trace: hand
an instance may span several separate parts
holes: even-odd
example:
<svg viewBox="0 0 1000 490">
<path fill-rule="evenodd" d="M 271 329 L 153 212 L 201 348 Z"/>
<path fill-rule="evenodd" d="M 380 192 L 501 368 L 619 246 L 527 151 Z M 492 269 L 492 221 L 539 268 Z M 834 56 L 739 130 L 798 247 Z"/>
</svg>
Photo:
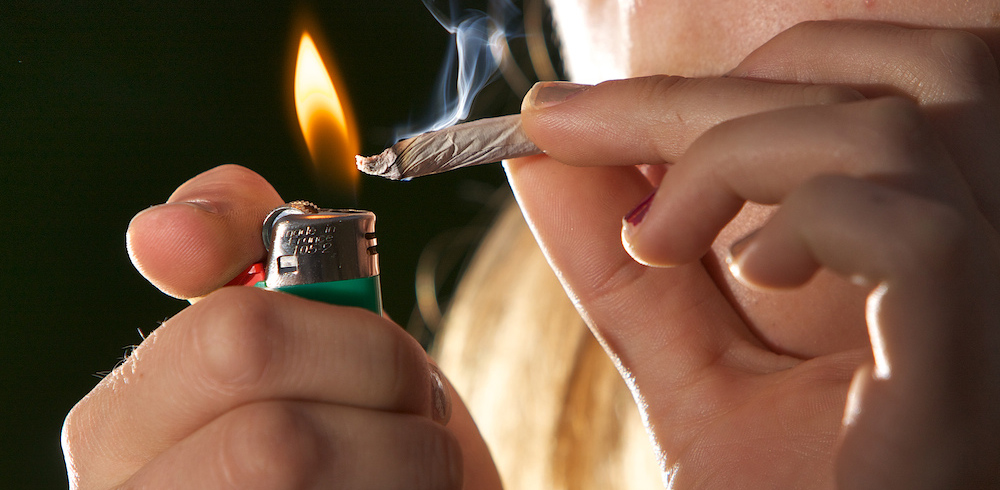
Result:
<svg viewBox="0 0 1000 490">
<path fill-rule="evenodd" d="M 521 207 L 548 258 L 594 332 L 621 369 L 649 423 L 666 477 L 677 488 L 993 488 L 1000 480 L 1000 306 L 1000 265 L 996 229 L 1000 224 L 999 181 L 1000 87 L 995 60 L 980 39 L 959 31 L 909 29 L 870 23 L 819 22 L 799 25 L 766 43 L 723 79 L 682 79 L 662 76 L 611 82 L 577 90 L 539 85 L 526 97 L 522 115 L 526 132 L 548 155 L 508 163 L 509 177 Z M 629 212 L 655 189 L 650 201 Z"/>
<path fill-rule="evenodd" d="M 260 176 L 237 166 L 225 166 L 203 173 L 180 187 L 166 204 L 148 209 L 133 218 L 128 235 L 129 252 L 140 271 L 161 290 L 182 298 L 204 298 L 154 330 L 136 350 L 71 411 L 64 426 L 63 441 L 72 488 L 463 488 L 462 475 L 479 488 L 500 488 L 494 467 L 468 413 L 439 371 L 429 363 L 421 347 L 398 326 L 365 310 L 333 306 L 249 287 L 217 288 L 264 255 L 259 232 L 265 214 L 283 201 Z"/>
</svg>

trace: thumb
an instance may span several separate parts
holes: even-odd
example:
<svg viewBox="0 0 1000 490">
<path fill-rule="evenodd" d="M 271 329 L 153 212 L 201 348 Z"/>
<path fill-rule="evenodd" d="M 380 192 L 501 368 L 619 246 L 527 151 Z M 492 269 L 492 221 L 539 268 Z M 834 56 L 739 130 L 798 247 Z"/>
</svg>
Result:
<svg viewBox="0 0 1000 490">
<path fill-rule="evenodd" d="M 172 194 L 166 203 L 146 209 L 133 218 L 127 231 L 126 242 L 130 258 L 141 274 L 162 292 L 178 298 L 187 299 L 202 296 L 224 285 L 240 272 L 264 256 L 264 249 L 260 234 L 261 224 L 268 211 L 284 203 L 271 185 L 253 171 L 236 165 L 224 165 L 205 172 L 184 183 Z"/>
<path fill-rule="evenodd" d="M 564 165 L 544 156 L 507 161 L 508 177 L 523 212 L 546 257 L 582 316 L 618 367 L 651 424 L 658 444 L 669 446 L 670 424 L 675 410 L 682 409 L 676 390 L 706 367 L 729 357 L 730 352 L 753 341 L 739 317 L 720 293 L 709 275 L 698 262 L 669 269 L 654 269 L 639 264 L 626 253 L 620 242 L 622 216 L 651 189 L 644 176 L 634 168 L 609 167 L 581 168 Z"/>
</svg>

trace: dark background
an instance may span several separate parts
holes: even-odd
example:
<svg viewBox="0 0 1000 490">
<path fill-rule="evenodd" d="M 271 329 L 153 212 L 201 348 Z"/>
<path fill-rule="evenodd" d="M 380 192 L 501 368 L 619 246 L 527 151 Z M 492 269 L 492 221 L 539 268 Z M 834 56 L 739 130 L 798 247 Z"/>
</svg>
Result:
<svg viewBox="0 0 1000 490">
<path fill-rule="evenodd" d="M 308 199 L 329 207 L 359 206 L 377 212 L 386 312 L 406 325 L 414 306 L 413 279 L 416 258 L 431 239 L 478 218 L 490 193 L 505 185 L 498 165 L 401 184 L 362 177 L 356 203 L 311 178 L 307 158 L 291 105 L 290 78 L 298 36 L 296 18 L 302 7 L 272 1 L 172 2 L 76 2 L 38 1 L 33 4 L 0 6 L 0 194 L 3 226 L 0 277 L 4 313 L 0 317 L 0 488 L 63 488 L 67 485 L 58 438 L 63 417 L 140 338 L 187 304 L 161 295 L 131 268 L 123 237 L 130 218 L 144 208 L 164 201 L 175 187 L 196 174 L 223 163 L 238 163 L 261 173 L 286 199 Z M 336 58 L 360 126 L 363 153 L 379 152 L 389 141 L 394 125 L 425 112 L 450 39 L 418 0 L 330 1 L 307 6 Z M 515 112 L 520 98 L 502 83 L 490 85 L 473 116 Z"/>
</svg>

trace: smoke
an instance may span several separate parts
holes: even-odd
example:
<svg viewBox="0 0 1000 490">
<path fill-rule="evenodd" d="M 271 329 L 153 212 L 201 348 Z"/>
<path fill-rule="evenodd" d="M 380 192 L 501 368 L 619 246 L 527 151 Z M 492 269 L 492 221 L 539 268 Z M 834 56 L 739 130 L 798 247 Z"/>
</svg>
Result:
<svg viewBox="0 0 1000 490">
<path fill-rule="evenodd" d="M 434 17 L 451 35 L 452 41 L 436 85 L 438 89 L 433 97 L 427 119 L 421 122 L 409 124 L 397 130 L 397 139 L 404 139 L 424 132 L 436 130 L 451 126 L 467 117 L 475 97 L 482 89 L 496 78 L 504 38 L 519 34 L 509 27 L 511 20 L 520 18 L 520 10 L 508 0 L 488 0 L 492 16 L 480 10 L 460 8 L 457 0 L 450 0 L 447 14 L 435 5 L 433 0 L 421 0 Z"/>
</svg>

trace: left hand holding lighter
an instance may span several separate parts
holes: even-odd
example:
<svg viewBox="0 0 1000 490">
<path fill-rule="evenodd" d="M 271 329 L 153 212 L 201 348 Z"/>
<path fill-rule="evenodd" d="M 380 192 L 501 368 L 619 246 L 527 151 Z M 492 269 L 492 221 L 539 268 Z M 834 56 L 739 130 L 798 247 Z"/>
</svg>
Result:
<svg viewBox="0 0 1000 490">
<path fill-rule="evenodd" d="M 248 287 L 219 288 L 264 254 L 259 232 L 264 215 L 284 202 L 261 176 L 238 166 L 222 166 L 199 175 L 178 188 L 166 204 L 142 211 L 129 225 L 128 248 L 134 263 L 148 280 L 169 295 L 198 301 L 162 325 L 70 412 L 63 429 L 63 445 L 72 488 L 450 488 L 469 488 L 464 482 L 476 482 L 476 489 L 501 487 L 485 446 L 460 400 L 417 343 L 392 322 L 363 309 L 339 307 Z"/>
</svg>

